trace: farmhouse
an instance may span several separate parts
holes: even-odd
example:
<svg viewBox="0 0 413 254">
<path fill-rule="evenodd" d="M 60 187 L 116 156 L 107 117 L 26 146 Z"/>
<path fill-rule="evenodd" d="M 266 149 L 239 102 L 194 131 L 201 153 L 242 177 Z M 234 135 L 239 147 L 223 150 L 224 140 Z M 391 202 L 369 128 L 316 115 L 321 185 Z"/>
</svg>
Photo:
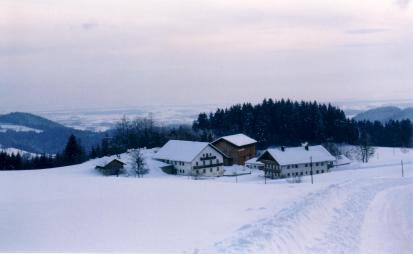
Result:
<svg viewBox="0 0 413 254">
<path fill-rule="evenodd" d="M 300 176 L 323 173 L 327 172 L 335 160 L 336 160 L 322 145 L 312 146 L 305 145 L 307 146 L 293 147 L 284 148 L 284 147 L 267 149 L 257 160 L 264 163 L 264 170 L 266 171 L 266 175 L 272 177 L 281 177 Z"/>
<path fill-rule="evenodd" d="M 256 156 L 256 145 L 257 141 L 243 134 L 234 134 L 236 135 L 225 136 L 218 139 L 212 142 L 213 145 L 219 149 L 226 155 L 231 159 L 225 161 L 225 165 L 237 164 L 238 165 L 244 165 L 246 161 Z"/>
<path fill-rule="evenodd" d="M 158 160 L 173 166 L 176 170 L 177 174 L 181 175 L 204 176 L 222 176 L 224 172 L 223 163 L 225 155 L 218 149 L 214 146 L 206 142 L 183 141 L 179 140 L 170 140 L 154 155 L 154 159 Z"/>
</svg>

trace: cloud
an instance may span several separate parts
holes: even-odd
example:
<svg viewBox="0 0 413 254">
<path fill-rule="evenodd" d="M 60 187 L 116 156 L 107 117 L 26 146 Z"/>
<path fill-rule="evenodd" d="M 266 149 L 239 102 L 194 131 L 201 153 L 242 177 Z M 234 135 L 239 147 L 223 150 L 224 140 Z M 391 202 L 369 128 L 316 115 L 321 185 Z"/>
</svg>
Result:
<svg viewBox="0 0 413 254">
<path fill-rule="evenodd" d="M 394 3 L 402 9 L 406 9 L 410 3 L 410 0 L 395 0 L 395 2 Z"/>
<path fill-rule="evenodd" d="M 367 34 L 378 33 L 390 31 L 392 29 L 384 28 L 364 28 L 360 29 L 357 29 L 347 30 L 346 33 L 351 34 Z"/>
</svg>

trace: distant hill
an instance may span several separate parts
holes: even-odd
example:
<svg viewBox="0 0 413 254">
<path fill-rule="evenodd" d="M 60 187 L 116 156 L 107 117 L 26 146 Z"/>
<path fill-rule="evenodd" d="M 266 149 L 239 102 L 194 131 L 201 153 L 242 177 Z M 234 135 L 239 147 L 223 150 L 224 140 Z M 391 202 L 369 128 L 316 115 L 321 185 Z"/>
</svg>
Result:
<svg viewBox="0 0 413 254">
<path fill-rule="evenodd" d="M 54 153 L 61 152 L 65 147 L 68 137 L 73 134 L 80 139 L 82 144 L 87 150 L 91 148 L 91 146 L 100 142 L 104 134 L 87 131 L 78 130 L 64 126 L 60 124 L 39 116 L 27 113 L 16 112 L 4 115 L 0 115 L 0 144 L 4 147 L 11 147 L 35 153 Z"/>
<path fill-rule="evenodd" d="M 399 109 L 401 108 L 390 106 L 386 107 L 382 107 L 371 109 L 361 113 L 357 114 L 353 119 L 358 121 L 363 120 L 375 121 L 386 122 L 390 120 L 398 120 L 409 119 L 413 122 L 413 108 Z"/>
</svg>

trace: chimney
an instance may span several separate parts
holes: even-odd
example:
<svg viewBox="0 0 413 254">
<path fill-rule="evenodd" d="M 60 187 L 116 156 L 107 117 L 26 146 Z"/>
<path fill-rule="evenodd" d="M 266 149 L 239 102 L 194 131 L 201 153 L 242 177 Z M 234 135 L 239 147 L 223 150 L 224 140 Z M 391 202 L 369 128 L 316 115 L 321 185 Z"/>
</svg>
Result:
<svg viewBox="0 0 413 254">
<path fill-rule="evenodd" d="M 283 146 L 281 146 L 281 151 L 285 152 L 283 151 L 285 151 L 285 147 Z"/>
<path fill-rule="evenodd" d="M 304 142 L 303 144 L 302 142 L 302 147 L 306 148 L 304 149 L 308 151 L 309 149 L 308 142 Z"/>
</svg>

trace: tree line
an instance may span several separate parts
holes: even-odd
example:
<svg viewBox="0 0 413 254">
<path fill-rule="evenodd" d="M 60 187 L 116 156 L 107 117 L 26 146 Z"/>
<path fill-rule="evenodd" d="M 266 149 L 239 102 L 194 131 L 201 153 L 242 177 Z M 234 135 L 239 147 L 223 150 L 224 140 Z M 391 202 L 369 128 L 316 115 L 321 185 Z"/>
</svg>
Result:
<svg viewBox="0 0 413 254">
<path fill-rule="evenodd" d="M 146 147 L 150 148 L 162 146 L 170 139 L 195 140 L 206 141 L 207 138 L 194 131 L 189 125 L 165 126 L 161 126 L 154 121 L 152 117 L 131 119 L 123 117 L 117 124 L 114 129 L 106 133 L 100 144 L 94 146 L 88 151 L 81 146 L 81 141 L 73 135 L 70 136 L 63 151 L 55 155 L 41 154 L 43 155 L 29 157 L 18 154 L 8 154 L 5 152 L 0 152 L 0 170 L 36 169 L 58 167 L 72 165 L 81 163 L 89 159 L 100 158 L 106 156 L 117 155 L 125 152 L 130 149 L 134 149 Z"/>
<path fill-rule="evenodd" d="M 20 153 L 15 153 L 9 154 L 4 151 L 0 152 L 0 170 L 9 170 L 32 169 L 37 169 L 67 166 L 81 163 L 87 160 L 89 157 L 82 146 L 80 141 L 72 134 L 68 139 L 67 143 L 63 151 L 55 155 L 51 155 L 45 154 L 35 156 L 25 155 L 22 156 Z"/>
<path fill-rule="evenodd" d="M 124 153 L 129 149 L 145 148 L 150 148 L 163 146 L 169 139 L 183 140 L 208 141 L 208 138 L 204 136 L 199 132 L 194 131 L 189 125 L 165 126 L 159 125 L 152 117 L 144 118 L 129 119 L 124 116 L 117 124 L 115 128 L 108 134 L 106 136 L 99 145 L 92 147 L 90 154 L 90 158 L 95 158 L 105 156 Z"/>
<path fill-rule="evenodd" d="M 368 139 L 371 145 L 397 147 L 412 147 L 412 124 L 410 120 L 390 121 L 386 123 L 363 121 L 358 122 L 347 118 L 342 110 L 330 104 L 322 104 L 314 102 L 264 99 L 261 104 L 253 105 L 249 103 L 239 104 L 223 109 L 217 109 L 215 113 L 200 113 L 192 125 L 195 131 L 202 132 L 204 136 L 215 138 L 220 136 L 238 133 L 243 133 L 256 139 L 259 147 L 263 149 L 273 145 L 297 146 L 306 141 L 311 144 L 336 143 L 344 143 L 358 145 L 361 137 Z"/>
<path fill-rule="evenodd" d="M 264 149 L 273 145 L 295 146 L 305 142 L 312 144 L 325 144 L 327 148 L 330 144 L 341 143 L 363 146 L 366 153 L 370 153 L 369 146 L 408 147 L 412 147 L 413 133 L 413 128 L 410 120 L 381 122 L 355 121 L 347 118 L 342 110 L 329 104 L 321 104 L 314 102 L 264 99 L 262 103 L 255 105 L 249 103 L 239 104 L 223 109 L 218 109 L 213 113 L 200 113 L 192 125 L 162 126 L 156 123 L 152 117 L 131 119 L 124 117 L 120 120 L 114 129 L 106 133 L 100 144 L 93 146 L 88 152 L 83 148 L 80 140 L 73 135 L 70 136 L 63 151 L 53 156 L 45 154 L 30 158 L 15 154 L 0 153 L 0 170 L 9 169 L 35 169 L 65 166 L 81 163 L 89 159 L 98 158 L 123 153 L 130 149 L 159 147 L 165 144 L 170 139 L 182 140 L 205 141 L 209 142 L 221 136 L 239 133 L 243 133 L 257 140 L 259 148 Z"/>
</svg>

